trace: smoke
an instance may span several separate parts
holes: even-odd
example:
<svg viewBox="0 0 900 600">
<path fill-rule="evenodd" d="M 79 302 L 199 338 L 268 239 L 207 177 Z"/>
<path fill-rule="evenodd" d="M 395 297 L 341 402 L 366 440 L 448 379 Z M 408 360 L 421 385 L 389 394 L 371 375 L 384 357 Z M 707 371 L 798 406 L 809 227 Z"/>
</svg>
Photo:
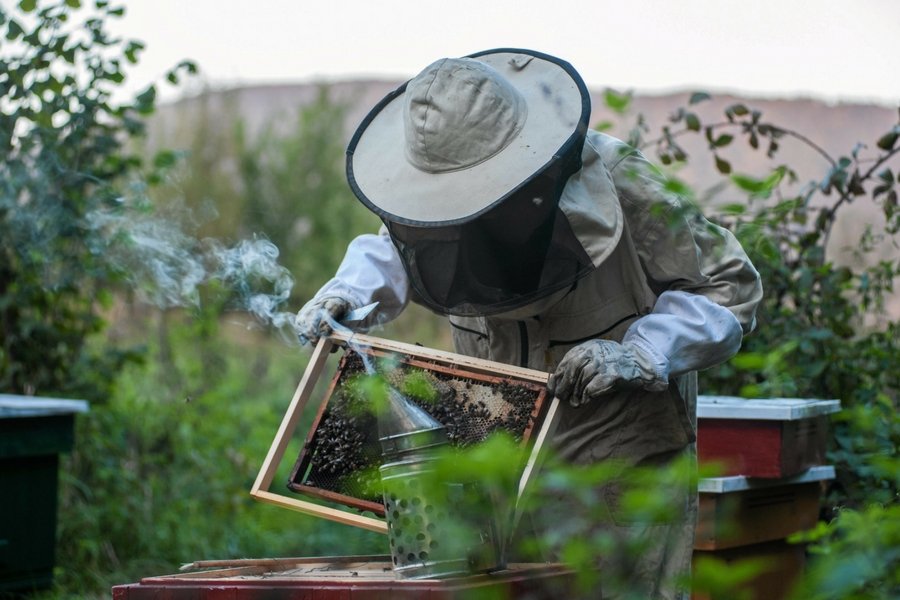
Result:
<svg viewBox="0 0 900 600">
<path fill-rule="evenodd" d="M 279 249 L 267 239 L 242 240 L 232 248 L 216 248 L 214 255 L 219 266 L 214 273 L 214 278 L 222 280 L 239 292 L 239 296 L 244 302 L 244 308 L 259 320 L 282 330 L 286 327 L 293 327 L 293 313 L 278 310 L 290 297 L 294 281 L 292 276 L 286 268 L 278 264 Z M 253 282 L 264 282 L 271 287 L 268 293 L 257 290 L 254 286 Z"/>
<path fill-rule="evenodd" d="M 90 236 L 96 240 L 94 252 L 102 252 L 105 260 L 131 285 L 141 299 L 163 309 L 178 307 L 198 307 L 201 300 L 201 290 L 204 286 L 219 285 L 233 296 L 229 309 L 250 312 L 260 324 L 276 328 L 289 341 L 296 343 L 296 335 L 293 329 L 294 313 L 281 310 L 290 295 L 294 282 L 293 275 L 278 262 L 279 250 L 271 241 L 259 235 L 229 246 L 216 239 L 199 239 L 184 229 L 195 224 L 192 215 L 184 209 L 173 210 L 167 216 L 124 203 L 116 208 L 88 213 L 85 226 L 98 235 Z"/>
</svg>

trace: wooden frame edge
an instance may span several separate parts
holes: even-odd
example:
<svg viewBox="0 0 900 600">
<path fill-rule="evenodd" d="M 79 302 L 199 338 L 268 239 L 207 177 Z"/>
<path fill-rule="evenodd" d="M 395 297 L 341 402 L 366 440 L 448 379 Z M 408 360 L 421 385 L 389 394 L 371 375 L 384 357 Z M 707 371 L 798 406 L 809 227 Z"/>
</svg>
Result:
<svg viewBox="0 0 900 600">
<path fill-rule="evenodd" d="M 369 346 L 404 354 L 410 354 L 443 362 L 447 362 L 479 372 L 491 374 L 497 374 L 546 384 L 549 374 L 545 372 L 486 360 L 464 355 L 371 336 L 357 333 L 334 332 L 331 337 L 349 344 L 358 344 L 364 346 Z"/>
<path fill-rule="evenodd" d="M 251 496 L 260 501 L 278 506 L 313 516 L 321 517 L 339 523 L 358 527 L 378 533 L 387 534 L 388 530 L 387 523 L 379 519 L 354 514 L 347 511 L 332 508 L 313 503 L 292 498 L 263 490 L 251 491 Z"/>
<path fill-rule="evenodd" d="M 387 523 L 381 520 L 363 516 L 274 493 L 269 490 L 277 469 L 283 458 L 291 438 L 295 431 L 303 411 L 311 396 L 317 380 L 334 345 L 330 338 L 321 338 L 313 352 L 307 368 L 295 392 L 250 492 L 254 499 L 313 516 L 317 516 L 340 523 L 352 525 L 380 533 L 387 533 Z"/>
</svg>

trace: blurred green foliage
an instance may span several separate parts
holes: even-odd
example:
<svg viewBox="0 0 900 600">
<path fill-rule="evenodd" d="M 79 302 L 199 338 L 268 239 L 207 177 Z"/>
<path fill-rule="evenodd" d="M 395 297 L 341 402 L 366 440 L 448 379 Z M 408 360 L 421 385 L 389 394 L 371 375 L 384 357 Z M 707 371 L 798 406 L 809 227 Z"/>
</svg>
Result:
<svg viewBox="0 0 900 600">
<path fill-rule="evenodd" d="M 900 174 L 896 172 L 900 145 L 896 142 L 900 124 L 886 124 L 886 131 L 875 140 L 863 142 L 835 157 L 799 132 L 765 121 L 761 113 L 740 103 L 725 108 L 725 121 L 707 125 L 687 107 L 672 116 L 673 127 L 653 142 L 660 157 L 688 160 L 675 138 L 685 132 L 704 135 L 719 170 L 746 200 L 726 208 L 720 218 L 736 233 L 763 277 L 765 296 L 759 311 L 756 331 L 745 339 L 741 352 L 725 365 L 702 374 L 703 391 L 755 397 L 839 398 L 846 412 L 834 419 L 834 443 L 829 454 L 840 472 L 829 498 L 834 505 L 861 508 L 871 502 L 896 502 L 900 491 L 900 466 L 895 462 L 900 438 L 900 419 L 896 410 L 900 388 L 900 324 L 887 306 L 896 299 L 893 286 L 900 272 L 898 258 L 881 259 L 876 251 L 882 243 L 896 246 L 900 220 L 897 204 Z M 836 261 L 829 245 L 838 218 L 850 218 L 855 204 L 865 202 L 879 210 L 881 219 L 868 224 L 854 251 L 856 260 L 850 267 Z M 743 138 L 752 149 L 764 150 L 774 166 L 761 176 L 739 174 L 719 156 L 721 149 Z M 784 139 L 795 140 L 823 158 L 828 167 L 820 178 L 801 182 L 788 164 L 779 162 Z M 719 131 L 735 131 L 734 137 Z"/>
<path fill-rule="evenodd" d="M 799 132 L 765 120 L 761 112 L 741 103 L 726 106 L 723 119 L 700 109 L 708 94 L 695 94 L 656 132 L 639 114 L 629 136 L 632 144 L 654 152 L 661 163 L 671 166 L 674 185 L 691 191 L 674 177 L 677 169 L 691 159 L 681 140 L 686 136 L 703 136 L 709 156 L 727 185 L 720 189 L 743 196 L 744 201 L 721 204 L 715 218 L 736 234 L 762 276 L 764 295 L 754 333 L 745 337 L 741 351 L 728 362 L 701 374 L 702 393 L 758 397 L 839 398 L 844 411 L 834 417 L 828 461 L 836 466 L 837 480 L 829 487 L 822 525 L 809 536 L 797 536 L 797 541 L 813 541 L 810 573 L 797 588 L 795 598 L 896 598 L 900 592 L 896 575 L 900 570 L 900 532 L 895 524 L 900 490 L 900 415 L 897 410 L 900 391 L 900 336 L 894 284 L 900 272 L 897 253 L 885 260 L 879 252 L 885 244 L 897 249 L 900 214 L 897 207 L 900 173 L 898 166 L 900 123 L 885 123 L 885 131 L 873 140 L 864 140 L 836 157 Z M 854 208 L 863 203 L 875 209 L 876 220 L 867 224 L 854 249 L 851 266 L 836 261 L 829 243 L 839 218 L 852 221 Z M 827 166 L 819 178 L 801 181 L 780 149 L 786 139 L 820 156 Z M 722 150 L 741 141 L 770 158 L 770 171 L 753 175 L 741 173 Z M 621 100 L 610 109 L 621 113 Z"/>
<path fill-rule="evenodd" d="M 18 12 L 0 8 L 0 29 L 5 39 L 0 51 L 0 128 L 0 272 L 0 389 L 21 394 L 68 395 L 100 400 L 108 396 L 116 371 L 136 355 L 116 348 L 87 348 L 85 340 L 104 326 L 99 309 L 112 301 L 108 287 L 118 274 L 95 253 L 93 236 L 84 224 L 89 212 L 117 203 L 122 182 L 141 168 L 142 159 L 124 149 L 128 137 L 144 133 L 142 117 L 154 109 L 155 87 L 149 87 L 133 103 L 113 103 L 112 93 L 123 80 L 126 63 L 134 62 L 143 45 L 110 37 L 104 22 L 117 12 L 105 2 L 98 3 L 96 17 L 83 17 L 71 8 L 79 2 L 20 2 Z M 183 69 L 193 69 L 193 65 L 185 62 Z"/>
<path fill-rule="evenodd" d="M 791 540 L 797 543 L 808 543 L 813 559 L 809 570 L 796 589 L 794 598 L 808 600 L 860 600 L 897 598 L 900 587 L 900 504 L 894 502 L 889 504 L 872 503 L 859 511 L 849 508 L 841 509 L 832 521 L 819 523 L 813 530 L 796 534 Z"/>
<path fill-rule="evenodd" d="M 156 329 L 157 335 L 149 341 L 148 365 L 130 367 L 120 375 L 116 394 L 107 405 L 97 407 L 78 421 L 77 446 L 61 471 L 63 479 L 60 513 L 56 595 L 101 596 L 112 584 L 136 581 L 149 573 L 175 572 L 181 563 L 219 558 L 335 555 L 384 552 L 381 536 L 255 502 L 248 493 L 304 369 L 306 358 L 264 336 L 249 335 L 243 323 L 219 324 L 220 315 L 214 309 L 206 312 L 149 314 L 140 320 L 141 329 Z M 291 461 L 285 460 L 274 485 L 277 489 L 287 481 Z M 293 457 L 300 451 L 294 444 Z"/>
</svg>

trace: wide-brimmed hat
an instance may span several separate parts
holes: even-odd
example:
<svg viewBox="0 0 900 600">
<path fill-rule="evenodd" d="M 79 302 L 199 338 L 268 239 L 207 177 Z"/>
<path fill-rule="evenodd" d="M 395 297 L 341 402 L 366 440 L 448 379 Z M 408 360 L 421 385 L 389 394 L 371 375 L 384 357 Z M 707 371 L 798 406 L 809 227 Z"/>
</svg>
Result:
<svg viewBox="0 0 900 600">
<path fill-rule="evenodd" d="M 444 225 L 469 221 L 503 201 L 563 156 L 580 153 L 588 125 L 591 101 L 583 80 L 569 63 L 543 53 L 519 49 L 494 49 L 459 58 L 447 58 L 436 61 L 381 101 L 360 124 L 347 149 L 347 179 L 358 198 L 375 213 L 391 222 L 423 226 Z"/>
</svg>

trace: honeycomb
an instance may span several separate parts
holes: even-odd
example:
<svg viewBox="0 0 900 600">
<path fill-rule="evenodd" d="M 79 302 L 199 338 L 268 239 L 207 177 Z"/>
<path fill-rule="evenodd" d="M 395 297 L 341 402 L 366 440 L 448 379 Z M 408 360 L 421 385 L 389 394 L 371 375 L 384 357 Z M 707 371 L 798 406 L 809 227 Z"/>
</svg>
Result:
<svg viewBox="0 0 900 600">
<path fill-rule="evenodd" d="M 293 491 L 333 501 L 384 516 L 378 469 L 381 464 L 381 447 L 378 439 L 376 419 L 370 410 L 360 376 L 366 372 L 362 358 L 356 351 L 348 349 L 341 360 L 331 386 L 287 484 Z M 381 355 L 377 370 L 390 383 L 398 388 L 411 377 L 427 382 L 428 398 L 407 394 L 409 398 L 444 426 L 451 445 L 462 448 L 481 442 L 495 432 L 502 431 L 521 443 L 528 442 L 544 398 L 544 387 L 532 382 L 486 375 L 411 357 Z"/>
</svg>

